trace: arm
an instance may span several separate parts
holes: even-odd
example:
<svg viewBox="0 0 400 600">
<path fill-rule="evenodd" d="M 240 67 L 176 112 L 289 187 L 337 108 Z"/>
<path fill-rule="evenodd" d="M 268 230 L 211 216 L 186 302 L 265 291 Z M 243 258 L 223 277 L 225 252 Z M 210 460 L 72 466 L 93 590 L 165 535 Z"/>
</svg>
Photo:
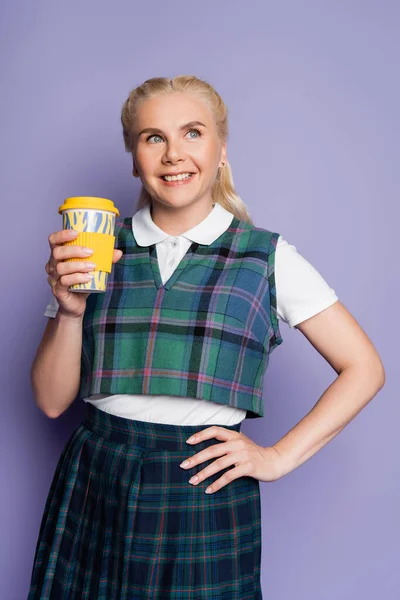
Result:
<svg viewBox="0 0 400 600">
<path fill-rule="evenodd" d="M 31 381 L 34 393 L 36 405 L 50 418 L 56 418 L 66 410 L 75 399 L 79 390 L 80 380 L 82 340 L 82 329 L 83 317 L 75 317 L 65 316 L 59 310 L 55 318 L 49 318 L 48 322 L 31 368 Z"/>
<path fill-rule="evenodd" d="M 326 390 L 309 413 L 273 446 L 280 457 L 284 474 L 288 473 L 305 462 L 337 435 L 369 402 L 385 384 L 385 371 L 379 356 L 371 341 L 357 322 L 339 300 L 331 306 L 296 326 L 339 375 Z"/>
</svg>

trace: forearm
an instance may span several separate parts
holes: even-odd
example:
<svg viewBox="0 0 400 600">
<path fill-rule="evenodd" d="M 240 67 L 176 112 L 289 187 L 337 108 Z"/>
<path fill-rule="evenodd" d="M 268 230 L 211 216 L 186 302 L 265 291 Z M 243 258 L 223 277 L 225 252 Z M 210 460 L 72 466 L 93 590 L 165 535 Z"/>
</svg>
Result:
<svg viewBox="0 0 400 600">
<path fill-rule="evenodd" d="M 282 475 L 287 474 L 305 462 L 337 435 L 365 406 L 383 386 L 383 375 L 380 367 L 354 365 L 343 370 L 330 386 L 326 390 L 312 409 L 304 418 L 273 446 L 281 459 Z"/>
<path fill-rule="evenodd" d="M 31 381 L 37 406 L 49 417 L 56 417 L 63 413 L 73 401 L 78 393 L 80 380 L 82 341 L 82 318 L 74 318 L 63 316 L 59 311 L 54 319 L 49 320 L 31 368 Z"/>
</svg>

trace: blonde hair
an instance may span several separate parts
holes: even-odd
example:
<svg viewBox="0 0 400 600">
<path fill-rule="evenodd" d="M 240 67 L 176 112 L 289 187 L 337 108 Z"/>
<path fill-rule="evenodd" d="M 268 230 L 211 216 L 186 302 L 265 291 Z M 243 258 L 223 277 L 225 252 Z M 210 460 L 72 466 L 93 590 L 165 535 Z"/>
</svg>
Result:
<svg viewBox="0 0 400 600">
<path fill-rule="evenodd" d="M 207 103 L 213 113 L 219 137 L 224 144 L 228 138 L 228 109 L 219 94 L 209 83 L 194 76 L 179 75 L 172 79 L 161 77 L 151 78 L 132 90 L 122 107 L 121 118 L 125 148 L 126 152 L 132 153 L 133 149 L 132 142 L 132 134 L 137 108 L 141 102 L 159 95 L 176 91 L 183 92 L 189 92 L 195 94 Z M 218 173 L 211 190 L 213 203 L 217 202 L 239 219 L 253 224 L 246 205 L 235 191 L 232 172 L 227 160 L 223 168 L 218 169 Z M 142 184 L 137 205 L 137 210 L 152 202 L 151 196 Z"/>
</svg>

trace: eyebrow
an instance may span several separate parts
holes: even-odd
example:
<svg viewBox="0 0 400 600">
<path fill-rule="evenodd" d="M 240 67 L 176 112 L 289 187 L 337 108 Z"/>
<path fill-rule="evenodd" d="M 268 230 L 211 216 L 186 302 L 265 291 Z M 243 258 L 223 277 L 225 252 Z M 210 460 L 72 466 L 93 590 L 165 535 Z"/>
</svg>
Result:
<svg viewBox="0 0 400 600">
<path fill-rule="evenodd" d="M 202 122 L 198 121 L 190 121 L 180 127 L 180 130 L 184 130 L 184 129 L 193 127 L 198 126 L 206 127 Z M 151 128 L 146 128 L 140 131 L 138 135 L 138 137 L 145 133 L 163 133 L 161 129 L 155 128 L 149 127 Z"/>
</svg>

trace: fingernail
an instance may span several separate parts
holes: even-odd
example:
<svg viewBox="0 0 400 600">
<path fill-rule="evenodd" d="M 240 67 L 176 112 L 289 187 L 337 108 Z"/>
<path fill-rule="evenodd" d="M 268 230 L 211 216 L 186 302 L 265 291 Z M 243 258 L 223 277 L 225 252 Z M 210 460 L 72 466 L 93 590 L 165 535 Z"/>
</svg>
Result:
<svg viewBox="0 0 400 600">
<path fill-rule="evenodd" d="M 84 254 L 89 255 L 93 254 L 94 250 L 89 248 L 85 248 L 82 250 Z"/>
<path fill-rule="evenodd" d="M 75 230 L 71 229 L 68 230 L 68 234 L 70 237 L 74 237 L 74 236 L 78 235 L 79 232 Z"/>
<path fill-rule="evenodd" d="M 186 440 L 186 443 L 191 443 L 195 441 L 196 440 L 195 436 L 192 436 Z"/>
</svg>

